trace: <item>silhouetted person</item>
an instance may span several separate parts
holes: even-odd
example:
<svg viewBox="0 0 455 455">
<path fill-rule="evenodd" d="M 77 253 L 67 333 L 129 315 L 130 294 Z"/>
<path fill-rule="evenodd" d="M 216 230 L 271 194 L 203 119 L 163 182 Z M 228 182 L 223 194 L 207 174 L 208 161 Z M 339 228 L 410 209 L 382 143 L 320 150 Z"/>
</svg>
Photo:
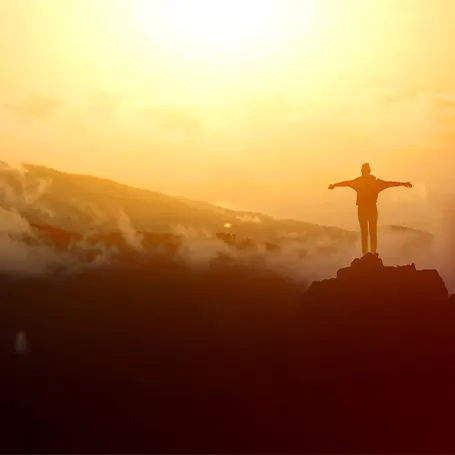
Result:
<svg viewBox="0 0 455 455">
<path fill-rule="evenodd" d="M 371 252 L 376 255 L 377 247 L 377 223 L 378 219 L 377 200 L 380 192 L 388 188 L 402 186 L 412 188 L 411 182 L 400 182 L 384 181 L 371 175 L 371 169 L 369 163 L 364 163 L 361 169 L 362 175 L 354 180 L 338 182 L 329 186 L 329 189 L 332 190 L 337 187 L 348 187 L 354 189 L 357 193 L 358 218 L 360 223 L 362 251 L 363 255 L 368 254 L 368 231 L 370 235 Z"/>
</svg>

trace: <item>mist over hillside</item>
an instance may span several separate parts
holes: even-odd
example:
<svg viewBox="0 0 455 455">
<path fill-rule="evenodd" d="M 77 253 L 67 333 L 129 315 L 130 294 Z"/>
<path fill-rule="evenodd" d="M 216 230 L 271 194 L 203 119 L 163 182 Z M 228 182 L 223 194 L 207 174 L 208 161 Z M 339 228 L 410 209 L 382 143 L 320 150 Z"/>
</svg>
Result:
<svg viewBox="0 0 455 455">
<path fill-rule="evenodd" d="M 86 239 L 92 239 L 90 249 L 97 248 L 98 253 L 92 256 L 109 262 L 119 244 L 113 245 L 108 235 L 121 236 L 123 243 L 136 250 L 142 248 L 143 234 L 168 234 L 179 238 L 179 247 L 172 253 L 194 264 L 209 266 L 211 261 L 223 255 L 231 260 L 252 261 L 258 266 L 272 268 L 282 274 L 309 281 L 331 275 L 359 254 L 359 233 L 335 227 L 323 226 L 290 219 L 277 219 L 261 213 L 235 211 L 204 202 L 190 200 L 184 197 L 172 197 L 161 193 L 133 187 L 93 176 L 72 174 L 41 166 L 27 164 L 20 167 L 12 167 L 3 162 L 0 171 L 0 199 L 3 258 L 1 264 L 2 270 L 48 270 L 49 266 L 65 264 L 69 256 L 73 265 L 72 251 L 56 254 L 55 245 L 42 243 L 42 235 L 37 235 L 36 226 L 50 226 L 54 229 L 60 229 L 73 240 L 72 248 L 77 235 L 78 249 L 87 248 Z M 381 226 L 380 231 L 380 251 L 385 263 L 395 264 L 415 262 L 419 266 L 440 268 L 445 279 L 448 275 L 446 238 L 435 238 L 432 234 L 402 226 Z M 35 238 L 35 242 L 24 244 L 24 233 Z"/>
<path fill-rule="evenodd" d="M 79 232 L 96 227 L 102 229 L 116 229 L 118 212 L 122 210 L 137 230 L 169 232 L 178 225 L 215 232 L 222 230 L 226 221 L 231 221 L 239 234 L 270 238 L 282 234 L 307 235 L 355 238 L 344 230 L 337 228 L 330 228 L 292 220 L 277 220 L 262 214 L 229 210 L 207 203 L 172 197 L 161 193 L 133 187 L 93 176 L 71 174 L 40 166 L 24 165 L 22 169 L 16 169 L 4 164 L 0 174 L 3 190 L 3 204 L 10 204 L 10 208 L 19 208 L 24 214 L 44 224 L 53 224 L 62 228 Z"/>
</svg>

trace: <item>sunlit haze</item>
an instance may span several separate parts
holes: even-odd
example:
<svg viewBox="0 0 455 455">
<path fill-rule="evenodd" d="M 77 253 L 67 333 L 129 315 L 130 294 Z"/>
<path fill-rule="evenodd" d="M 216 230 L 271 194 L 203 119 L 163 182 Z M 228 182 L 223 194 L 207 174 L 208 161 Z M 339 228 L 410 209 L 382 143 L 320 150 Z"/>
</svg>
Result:
<svg viewBox="0 0 455 455">
<path fill-rule="evenodd" d="M 247 2 L 240 0 L 221 0 L 217 1 L 205 0 L 155 0 L 132 0 L 136 22 L 141 30 L 158 47 L 181 58 L 186 58 L 189 64 L 196 59 L 200 66 L 230 56 L 232 65 L 243 63 L 243 59 L 253 59 L 270 54 L 286 44 L 298 30 L 296 26 L 290 27 L 292 18 L 289 11 L 291 6 L 297 9 L 299 17 L 298 26 L 310 28 L 312 23 L 311 8 L 313 2 L 306 0 L 295 2 L 278 2 L 274 0 L 251 0 Z"/>
<path fill-rule="evenodd" d="M 431 229 L 438 218 L 437 206 L 443 195 L 452 192 L 455 138 L 455 1 L 449 0 L 17 0 L 0 0 L 0 129 L 2 159 L 9 162 L 32 162 L 71 172 L 93 174 L 161 192 L 282 217 L 292 217 L 311 222 L 357 228 L 354 193 L 347 189 L 327 192 L 328 184 L 358 176 L 362 162 L 371 162 L 373 175 L 390 180 L 413 181 L 414 190 L 392 190 L 380 196 L 381 222 Z"/>
</svg>

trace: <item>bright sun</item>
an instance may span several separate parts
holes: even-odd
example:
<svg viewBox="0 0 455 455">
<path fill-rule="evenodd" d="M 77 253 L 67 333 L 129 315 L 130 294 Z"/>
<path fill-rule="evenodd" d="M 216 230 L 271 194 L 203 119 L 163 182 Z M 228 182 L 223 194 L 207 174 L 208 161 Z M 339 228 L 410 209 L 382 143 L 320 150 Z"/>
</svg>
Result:
<svg viewBox="0 0 455 455">
<path fill-rule="evenodd" d="M 214 58 L 218 56 L 253 57 L 267 54 L 284 45 L 291 39 L 291 30 L 287 23 L 289 0 L 133 0 L 134 15 L 137 23 L 142 31 L 158 46 L 187 58 Z M 300 8 L 301 17 L 305 23 L 309 17 L 308 10 L 312 0 L 298 0 L 300 5 L 305 4 L 305 12 Z"/>
</svg>

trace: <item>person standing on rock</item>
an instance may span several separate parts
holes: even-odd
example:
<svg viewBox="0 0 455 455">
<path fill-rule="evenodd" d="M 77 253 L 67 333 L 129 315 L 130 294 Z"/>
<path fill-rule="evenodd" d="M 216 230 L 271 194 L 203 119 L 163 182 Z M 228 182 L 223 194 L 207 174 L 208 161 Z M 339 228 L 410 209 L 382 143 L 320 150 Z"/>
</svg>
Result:
<svg viewBox="0 0 455 455">
<path fill-rule="evenodd" d="M 348 187 L 354 189 L 357 193 L 358 218 L 360 226 L 362 251 L 363 255 L 368 254 L 368 233 L 370 236 L 371 253 L 377 254 L 377 226 L 378 216 L 377 201 L 379 193 L 387 188 L 403 186 L 411 189 L 413 185 L 409 182 L 399 182 L 385 181 L 377 178 L 371 174 L 370 164 L 366 163 L 362 165 L 361 171 L 362 175 L 354 180 L 344 181 L 332 184 L 328 188 L 331 190 L 338 187 Z"/>
</svg>

